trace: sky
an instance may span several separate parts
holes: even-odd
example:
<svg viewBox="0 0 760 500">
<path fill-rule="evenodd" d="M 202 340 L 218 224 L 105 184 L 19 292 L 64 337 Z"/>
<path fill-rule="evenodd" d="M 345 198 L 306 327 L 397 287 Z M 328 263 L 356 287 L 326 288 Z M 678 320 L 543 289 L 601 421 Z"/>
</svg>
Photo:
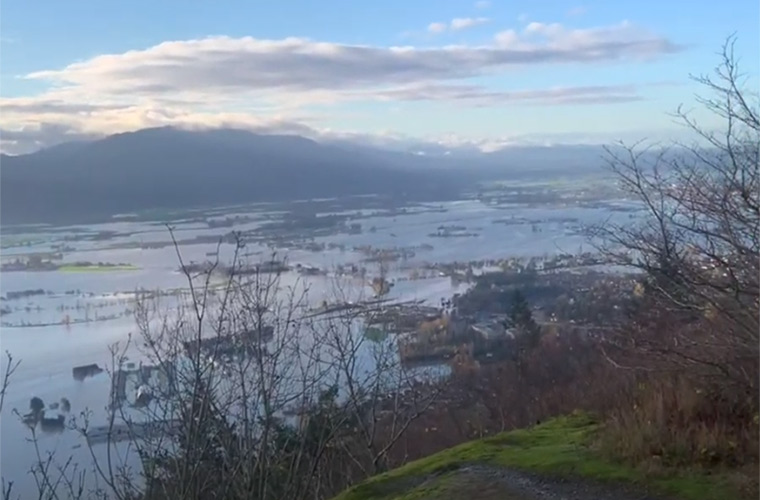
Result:
<svg viewBox="0 0 760 500">
<path fill-rule="evenodd" d="M 715 119 L 699 110 L 694 96 L 703 92 L 688 75 L 710 73 L 719 61 L 718 52 L 729 35 L 737 35 L 735 50 L 749 86 L 757 89 L 760 70 L 760 2 L 756 0 L 639 0 L 635 1 L 587 0 L 386 0 L 379 2 L 336 0 L 177 0 L 131 0 L 127 3 L 98 0 L 4 0 L 0 9 L 0 150 L 16 155 L 64 142 L 159 126 L 243 128 L 265 133 L 293 133 L 316 138 L 353 140 L 380 145 L 420 142 L 493 150 L 515 144 L 604 143 L 620 140 L 675 140 L 685 133 L 671 114 L 681 103 L 708 127 L 719 126 Z"/>
</svg>

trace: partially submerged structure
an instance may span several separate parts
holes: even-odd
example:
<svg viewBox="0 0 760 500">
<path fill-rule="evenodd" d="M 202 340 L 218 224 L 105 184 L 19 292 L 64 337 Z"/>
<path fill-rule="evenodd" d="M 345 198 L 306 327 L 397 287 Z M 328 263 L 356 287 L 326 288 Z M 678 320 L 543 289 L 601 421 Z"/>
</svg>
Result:
<svg viewBox="0 0 760 500">
<path fill-rule="evenodd" d="M 111 389 L 111 407 L 119 407 L 125 402 L 138 406 L 144 405 L 158 393 L 165 393 L 172 389 L 175 376 L 175 369 L 171 363 L 166 362 L 159 365 L 149 365 L 129 363 L 121 367 L 113 374 Z"/>
<path fill-rule="evenodd" d="M 74 379 L 80 381 L 84 380 L 86 378 L 95 376 L 105 371 L 96 364 L 89 364 L 87 365 L 77 366 L 72 369 L 72 374 Z"/>
<path fill-rule="evenodd" d="M 213 336 L 184 342 L 183 346 L 187 355 L 191 357 L 202 355 L 208 358 L 218 359 L 233 358 L 237 356 L 256 356 L 262 354 L 264 349 L 262 344 L 272 340 L 274 336 L 274 327 L 270 325 L 265 325 L 258 328 L 248 329 L 235 334 Z"/>
</svg>

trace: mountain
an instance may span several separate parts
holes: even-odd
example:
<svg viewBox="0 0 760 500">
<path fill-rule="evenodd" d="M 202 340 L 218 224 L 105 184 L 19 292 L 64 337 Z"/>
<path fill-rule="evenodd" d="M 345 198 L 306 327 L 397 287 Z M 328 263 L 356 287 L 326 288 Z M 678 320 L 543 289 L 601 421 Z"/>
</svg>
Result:
<svg viewBox="0 0 760 500">
<path fill-rule="evenodd" d="M 264 201 L 274 201 L 365 194 L 384 194 L 414 200 L 444 199 L 469 188 L 479 181 L 491 179 L 537 179 L 600 172 L 604 152 L 601 146 L 514 146 L 485 154 L 474 147 L 448 148 L 443 145 L 409 145 L 407 150 L 384 149 L 349 141 L 319 142 L 295 135 L 263 135 L 235 129 L 187 130 L 163 127 L 113 135 L 99 140 L 65 143 L 25 155 L 0 157 L 0 224 L 38 223 L 78 223 L 103 220 L 114 214 L 150 209 L 176 209 Z"/>
<path fill-rule="evenodd" d="M 81 222 L 100 219 L 118 213 L 157 208 L 179 208 L 260 201 L 271 201 L 372 193 L 389 194 L 420 199 L 452 192 L 456 185 L 451 175 L 432 175 L 423 162 L 411 155 L 367 149 L 349 149 L 313 141 L 299 136 L 261 135 L 241 130 L 225 129 L 191 131 L 165 127 L 113 135 L 97 141 L 69 143 L 21 156 L 2 156 L 0 172 L 0 216 L 3 224 L 50 222 Z"/>
</svg>

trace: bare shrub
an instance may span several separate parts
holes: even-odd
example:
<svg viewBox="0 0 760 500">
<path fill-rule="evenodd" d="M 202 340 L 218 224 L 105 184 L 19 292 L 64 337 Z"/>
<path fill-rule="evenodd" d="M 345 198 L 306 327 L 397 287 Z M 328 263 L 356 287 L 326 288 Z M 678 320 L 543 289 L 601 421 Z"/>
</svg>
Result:
<svg viewBox="0 0 760 500">
<path fill-rule="evenodd" d="M 758 97 L 747 88 L 733 52 L 734 39 L 730 38 L 723 48 L 720 64 L 713 75 L 694 77 L 711 95 L 697 99 L 704 108 L 722 121 L 722 129 L 714 131 L 699 124 L 689 112 L 679 108 L 677 116 L 698 137 L 694 144 L 675 147 L 655 154 L 651 149 L 635 146 L 609 150 L 610 166 L 626 192 L 642 203 L 647 215 L 641 224 L 609 224 L 596 228 L 595 236 L 603 238 L 606 244 L 601 248 L 618 263 L 638 267 L 645 275 L 638 325 L 625 331 L 615 341 L 616 363 L 632 366 L 631 356 L 635 356 L 638 367 L 661 370 L 674 370 L 721 381 L 726 387 L 757 399 L 758 391 L 759 300 L 760 204 L 760 121 L 758 111 Z"/>
<path fill-rule="evenodd" d="M 328 498 L 353 483 L 388 468 L 388 451 L 427 409 L 441 390 L 436 381 L 409 373 L 400 365 L 393 337 L 371 341 L 363 334 L 374 313 L 364 302 L 363 292 L 338 279 L 326 293 L 335 303 L 331 311 L 314 311 L 310 287 L 300 281 L 284 284 L 282 272 L 268 265 L 247 263 L 240 255 L 243 243 L 238 241 L 232 263 L 223 267 L 219 261 L 201 269 L 185 264 L 177 246 L 177 255 L 188 286 L 168 299 L 150 291 L 141 293 L 136 310 L 138 332 L 132 340 L 143 356 L 139 367 L 126 369 L 128 345 L 113 346 L 113 388 L 107 425 L 95 427 L 86 413 L 77 423 L 77 430 L 89 439 L 104 440 L 105 455 L 90 448 L 98 482 L 111 498 L 165 499 L 248 498 L 273 499 Z M 134 399 L 125 398 L 127 381 L 137 387 Z"/>
<path fill-rule="evenodd" d="M 719 131 L 701 125 L 683 107 L 675 114 L 696 136 L 697 142 L 657 152 L 637 146 L 609 150 L 610 165 L 625 191 L 644 206 L 646 216 L 641 223 L 628 225 L 609 224 L 596 228 L 595 236 L 604 238 L 602 249 L 617 262 L 643 270 L 628 324 L 605 337 L 604 355 L 619 370 L 633 375 L 636 385 L 610 414 L 600 442 L 611 455 L 638 463 L 654 463 L 658 466 L 746 467 L 749 473 L 742 476 L 757 496 L 759 367 L 760 193 L 760 125 L 757 95 L 746 86 L 733 50 L 733 37 L 723 47 L 720 64 L 713 75 L 694 77 L 711 95 L 697 98 L 700 105 L 723 123 Z"/>
<path fill-rule="evenodd" d="M 613 455 L 639 462 L 654 460 L 666 466 L 690 466 L 697 465 L 710 466 L 718 464 L 734 466 L 756 463 L 758 456 L 756 427 L 746 425 L 748 418 L 746 410 L 732 401 L 726 401 L 719 392 L 695 385 L 694 381 L 682 376 L 661 377 L 640 377 L 631 399 L 633 404 L 611 411 L 603 438 L 603 443 Z"/>
</svg>

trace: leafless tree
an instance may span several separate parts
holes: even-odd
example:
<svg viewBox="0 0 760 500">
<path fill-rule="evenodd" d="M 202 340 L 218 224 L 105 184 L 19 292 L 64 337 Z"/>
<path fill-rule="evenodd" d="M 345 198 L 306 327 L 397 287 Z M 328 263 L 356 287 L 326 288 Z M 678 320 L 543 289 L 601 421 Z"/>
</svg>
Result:
<svg viewBox="0 0 760 500">
<path fill-rule="evenodd" d="M 357 290 L 339 276 L 324 293 L 332 303 L 326 312 L 313 306 L 320 301 L 304 281 L 287 282 L 275 259 L 253 265 L 240 256 L 245 243 L 238 238 L 231 263 L 216 261 L 203 266 L 186 265 L 176 241 L 177 256 L 187 287 L 171 292 L 138 292 L 135 317 L 138 332 L 126 342 L 112 346 L 111 372 L 112 386 L 106 421 L 85 410 L 70 425 L 86 439 L 92 464 L 74 464 L 68 457 L 44 456 L 39 452 L 33 476 L 38 480 L 39 498 L 113 498 L 124 500 L 235 498 L 280 499 L 327 499 L 348 486 L 390 466 L 389 451 L 438 396 L 441 386 L 412 373 L 401 366 L 393 334 L 383 339 L 368 340 L 365 331 L 381 301 L 364 297 L 367 285 L 362 280 Z M 134 348 L 140 353 L 139 366 L 133 364 Z"/>
<path fill-rule="evenodd" d="M 5 397 L 13 375 L 20 363 L 20 361 L 15 361 L 10 352 L 5 352 L 4 367 L 0 371 L 2 374 L 2 378 L 0 381 L 0 415 L 2 415 L 4 405 Z M 4 500 L 12 498 L 14 484 L 12 480 L 6 481 L 6 478 L 2 478 L 2 497 Z"/>
<path fill-rule="evenodd" d="M 2 374 L 0 381 L 0 415 L 3 409 L 6 393 L 13 375 L 20 364 L 20 361 L 14 359 L 10 352 L 5 353 L 4 367 L 0 371 Z"/>
<path fill-rule="evenodd" d="M 707 95 L 697 97 L 698 104 L 721 123 L 719 128 L 703 124 L 687 109 L 680 107 L 675 115 L 696 136 L 694 143 L 659 149 L 640 145 L 608 149 L 609 164 L 625 192 L 641 203 L 646 215 L 640 223 L 608 224 L 595 228 L 595 235 L 605 241 L 601 248 L 618 263 L 639 267 L 647 277 L 642 290 L 651 321 L 625 342 L 649 360 L 664 360 L 666 367 L 684 369 L 739 386 L 757 397 L 760 224 L 760 119 L 758 96 L 747 84 L 734 51 L 735 38 L 730 37 L 720 53 L 720 63 L 713 74 L 691 77 L 707 91 Z"/>
<path fill-rule="evenodd" d="M 427 411 L 445 388 L 445 384 L 430 373 L 423 373 L 418 376 L 401 363 L 396 339 L 387 333 L 399 331 L 400 325 L 392 319 L 383 318 L 373 309 L 361 308 L 344 314 L 329 316 L 322 324 L 320 338 L 330 351 L 333 365 L 344 390 L 345 398 L 344 409 L 355 430 L 354 438 L 341 440 L 343 450 L 364 477 L 387 470 L 389 464 L 389 452 L 414 421 Z M 364 334 L 367 326 L 377 321 L 383 334 L 382 338 L 370 340 Z M 381 265 L 380 280 L 387 281 L 386 268 Z M 345 298 L 344 292 L 339 286 L 332 295 Z"/>
</svg>

